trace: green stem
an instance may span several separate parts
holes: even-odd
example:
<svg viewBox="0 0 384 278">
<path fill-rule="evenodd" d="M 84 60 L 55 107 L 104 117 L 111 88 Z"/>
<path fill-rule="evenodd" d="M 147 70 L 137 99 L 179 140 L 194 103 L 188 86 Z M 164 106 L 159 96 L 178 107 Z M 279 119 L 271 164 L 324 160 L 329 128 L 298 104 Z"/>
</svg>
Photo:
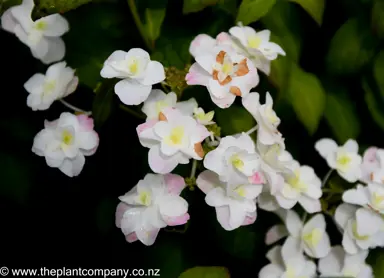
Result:
<svg viewBox="0 0 384 278">
<path fill-rule="evenodd" d="M 143 39 L 145 44 L 148 49 L 153 50 L 153 48 L 149 41 L 148 40 L 146 34 L 146 30 L 145 32 L 144 26 L 141 21 L 139 16 L 137 8 L 135 2 L 135 0 L 127 0 L 134 20 L 137 27 Z"/>
<path fill-rule="evenodd" d="M 322 182 L 322 188 L 325 186 L 332 173 L 334 169 L 331 168 L 328 172 L 324 178 Z M 323 190 L 324 192 L 324 189 Z"/>
<path fill-rule="evenodd" d="M 197 160 L 193 160 L 192 168 L 190 177 L 191 179 L 195 178 L 196 171 L 197 165 Z"/>
<path fill-rule="evenodd" d="M 329 188 L 323 188 L 322 191 L 326 193 L 340 194 L 344 193 L 344 190 L 341 189 L 337 190 L 339 189 Z"/>
<path fill-rule="evenodd" d="M 126 106 L 122 104 L 121 103 L 119 107 L 123 110 L 140 119 L 144 119 L 145 121 L 146 117 L 145 116 Z"/>
</svg>

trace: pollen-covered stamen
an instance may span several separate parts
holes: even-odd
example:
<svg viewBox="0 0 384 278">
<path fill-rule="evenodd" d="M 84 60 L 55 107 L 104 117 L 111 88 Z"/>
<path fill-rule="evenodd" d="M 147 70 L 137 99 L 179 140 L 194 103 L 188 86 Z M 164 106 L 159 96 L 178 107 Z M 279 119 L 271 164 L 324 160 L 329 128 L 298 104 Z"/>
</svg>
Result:
<svg viewBox="0 0 384 278">
<path fill-rule="evenodd" d="M 204 157 L 205 153 L 202 146 L 201 142 L 198 143 L 197 142 L 194 146 L 194 149 L 197 154 L 202 158 Z"/>
<path fill-rule="evenodd" d="M 220 51 L 218 55 L 216 57 L 216 64 L 214 65 L 212 75 L 213 79 L 218 81 L 221 86 L 223 86 L 231 82 L 232 80 L 232 76 L 237 72 L 238 66 L 235 62 L 234 64 L 228 54 L 224 51 Z"/>
<path fill-rule="evenodd" d="M 237 71 L 235 72 L 236 76 L 243 76 L 249 73 L 249 69 L 247 64 L 247 60 L 245 59 L 244 59 L 239 63 L 237 65 Z"/>
<path fill-rule="evenodd" d="M 161 112 L 159 114 L 159 121 L 167 121 L 167 119 L 165 115 Z"/>
<path fill-rule="evenodd" d="M 236 86 L 231 86 L 230 88 L 230 92 L 233 94 L 237 96 L 241 96 L 242 94 L 240 88 Z"/>
</svg>

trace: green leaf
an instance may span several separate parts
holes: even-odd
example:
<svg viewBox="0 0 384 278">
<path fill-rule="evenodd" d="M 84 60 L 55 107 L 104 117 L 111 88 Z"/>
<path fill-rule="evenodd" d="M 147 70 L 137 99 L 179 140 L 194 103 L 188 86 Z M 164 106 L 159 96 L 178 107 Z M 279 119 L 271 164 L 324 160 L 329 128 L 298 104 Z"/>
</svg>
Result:
<svg viewBox="0 0 384 278">
<path fill-rule="evenodd" d="M 381 0 L 375 0 L 372 9 L 372 16 L 371 16 L 373 31 L 379 38 L 384 39 L 384 20 L 383 22 L 384 14 L 384 2 Z"/>
<path fill-rule="evenodd" d="M 138 36 L 137 30 L 131 30 L 126 26 L 130 26 L 126 21 L 126 11 L 123 11 L 117 4 L 93 4 L 86 7 L 82 7 L 73 11 L 67 12 L 66 16 L 72 30 L 63 36 L 66 44 L 66 60 L 69 66 L 76 69 L 76 73 L 81 83 L 93 89 L 101 79 L 100 74 L 104 61 L 117 49 L 128 49 L 133 46 L 129 44 L 136 39 L 135 35 Z M 129 36 L 132 40 L 126 40 Z"/>
<path fill-rule="evenodd" d="M 295 64 L 291 69 L 290 80 L 288 90 L 288 99 L 295 111 L 298 118 L 304 125 L 311 136 L 317 129 L 324 112 L 326 95 L 321 83 L 315 75 L 304 71 Z"/>
<path fill-rule="evenodd" d="M 110 86 L 110 82 L 105 82 L 97 89 L 95 98 L 94 99 L 92 107 L 92 115 L 94 119 L 95 122 L 95 126 L 98 128 L 102 126 L 106 121 L 109 117 L 114 107 L 114 87 Z"/>
<path fill-rule="evenodd" d="M 236 21 L 238 22 L 242 22 L 242 24 L 247 25 L 258 20 L 267 14 L 274 5 L 276 2 L 276 0 L 243 0 L 239 8 L 239 9 Z"/>
<path fill-rule="evenodd" d="M 370 251 L 367 259 L 367 263 L 369 263 L 372 267 L 373 273 L 373 277 L 384 277 L 384 266 L 382 263 L 382 262 L 384 259 L 384 248 L 382 248 L 378 247 Z"/>
<path fill-rule="evenodd" d="M 331 40 L 330 47 L 326 58 L 327 68 L 330 73 L 337 75 L 346 75 L 358 73 L 363 67 L 367 65 L 374 56 L 379 41 L 372 35 L 364 22 L 360 22 L 357 18 L 352 18 L 342 25 Z"/>
<path fill-rule="evenodd" d="M 215 109 L 215 117 L 217 124 L 221 127 L 221 131 L 223 135 L 232 135 L 237 133 L 246 132 L 252 128 L 257 124 L 252 116 L 247 110 L 240 106 L 234 104 L 228 108 L 224 109 Z"/>
<path fill-rule="evenodd" d="M 384 130 L 384 114 L 380 111 L 382 111 L 382 108 L 380 104 L 375 98 L 375 96 L 373 92 L 368 84 L 368 83 L 364 78 L 362 85 L 365 92 L 365 94 L 364 98 L 373 119 L 380 128 Z"/>
<path fill-rule="evenodd" d="M 195 277 L 202 278 L 230 278 L 230 275 L 227 269 L 223 267 L 194 267 L 187 270 L 180 275 L 179 278 L 197 278 Z"/>
<path fill-rule="evenodd" d="M 206 8 L 206 7 L 215 5 L 220 0 L 184 0 L 183 5 L 183 14 L 186 14 L 200 11 Z"/>
<path fill-rule="evenodd" d="M 289 0 L 296 3 L 300 5 L 306 10 L 308 14 L 310 14 L 312 18 L 316 21 L 318 25 L 322 25 L 323 16 L 325 4 L 325 0 Z"/>
<path fill-rule="evenodd" d="M 373 73 L 374 77 L 379 89 L 382 96 L 384 97 L 384 77 L 384 50 L 382 50 L 375 59 L 373 69 Z"/>
<path fill-rule="evenodd" d="M 160 35 L 161 29 L 162 24 L 166 14 L 166 9 L 148 9 L 148 7 L 145 11 L 145 24 L 144 26 L 147 34 L 147 38 L 149 39 L 152 44 L 154 44 L 154 43 Z"/>
<path fill-rule="evenodd" d="M 347 92 L 340 89 L 337 90 L 338 93 L 330 93 L 329 89 L 326 101 L 325 114 L 325 118 L 333 133 L 341 145 L 347 140 L 351 138 L 357 138 L 360 132 L 360 122 L 354 105 L 351 100 L 348 96 Z"/>
<path fill-rule="evenodd" d="M 230 14 L 235 16 L 237 13 L 237 1 L 235 0 L 219 0 L 217 6 L 219 8 L 225 11 Z"/>
<path fill-rule="evenodd" d="M 49 13 L 58 13 L 56 12 L 62 13 L 75 9 L 85 4 L 92 2 L 92 0 L 40 0 L 39 3 L 39 8 Z"/>
</svg>

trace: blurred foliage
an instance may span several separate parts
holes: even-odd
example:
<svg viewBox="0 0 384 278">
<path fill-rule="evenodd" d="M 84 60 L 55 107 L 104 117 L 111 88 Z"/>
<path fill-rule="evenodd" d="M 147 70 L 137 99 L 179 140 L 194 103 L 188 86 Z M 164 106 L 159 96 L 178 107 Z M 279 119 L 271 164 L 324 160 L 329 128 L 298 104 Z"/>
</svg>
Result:
<svg viewBox="0 0 384 278">
<path fill-rule="evenodd" d="M 4 229 L 1 244 L 8 259 L 49 261 L 55 263 L 69 260 L 79 267 L 87 257 L 96 264 L 122 268 L 159 268 L 162 277 L 173 278 L 205 277 L 209 278 L 256 277 L 261 267 L 267 263 L 265 256 L 267 249 L 263 242 L 266 230 L 276 222 L 273 214 L 259 211 L 255 224 L 229 232 L 222 229 L 217 223 L 214 209 L 204 203 L 204 194 L 194 187 L 195 179 L 189 178 L 191 165 L 181 165 L 175 171 L 185 177 L 193 190 L 186 189 L 183 193 L 190 204 L 191 221 L 179 230 L 162 230 L 154 246 L 146 247 L 138 243 L 128 244 L 120 230 L 114 226 L 114 209 L 118 202 L 117 197 L 128 191 L 148 172 L 147 151 L 138 141 L 134 128 L 143 121 L 139 107 L 126 107 L 120 104 L 113 91 L 114 80 L 105 81 L 99 76 L 103 63 L 113 51 L 140 47 L 149 51 L 152 59 L 160 61 L 166 68 L 167 82 L 156 87 L 175 92 L 183 100 L 194 97 L 205 111 L 215 110 L 215 125 L 210 127 L 219 137 L 247 131 L 255 125 L 255 119 L 242 107 L 240 98 L 228 109 L 219 109 L 212 102 L 206 89 L 199 86 L 187 86 L 184 77 L 193 61 L 189 51 L 190 41 L 201 32 L 213 37 L 240 22 L 258 30 L 271 29 L 271 40 L 282 46 L 287 55 L 272 62 L 270 76 L 260 73 L 260 84 L 254 90 L 261 94 L 262 103 L 268 90 L 273 97 L 275 107 L 282 121 L 281 130 L 285 137 L 288 150 L 302 163 L 313 167 L 321 179 L 328 168 L 313 147 L 315 140 L 324 137 L 334 137 L 340 144 L 353 137 L 362 146 L 384 146 L 384 104 L 384 3 L 380 0 L 35 0 L 37 16 L 59 12 L 68 19 L 71 29 L 63 38 L 67 49 L 65 59 L 79 77 L 80 85 L 76 93 L 68 97 L 68 101 L 84 109 L 92 110 L 100 140 L 100 148 L 94 156 L 88 158 L 83 173 L 73 180 L 46 165 L 44 159 L 31 153 L 33 137 L 43 126 L 44 120 L 57 118 L 67 108 L 56 102 L 48 111 L 34 112 L 25 106 L 26 94 L 22 85 L 33 73 L 46 71 L 46 67 L 31 57 L 30 51 L 11 34 L 1 31 L 0 40 L 4 42 L 2 52 L 7 70 L 2 78 L 3 104 L 0 125 L 4 139 L 0 149 L 0 201 Z M 333 174 L 327 185 L 322 204 L 325 211 L 331 216 L 340 200 L 340 191 L 350 186 Z M 383 251 L 378 249 L 371 253 L 369 258 L 377 277 L 381 277 Z M 8 0 L 0 2 L 0 13 L 22 1 Z M 15 248 L 23 250 L 22 254 L 10 255 Z M 36 250 L 47 250 L 46 254 L 36 255 Z M 212 149 L 204 142 L 203 147 L 206 152 Z M 71 252 L 71 256 L 64 255 L 63 250 Z M 197 175 L 203 166 L 199 162 Z"/>
</svg>

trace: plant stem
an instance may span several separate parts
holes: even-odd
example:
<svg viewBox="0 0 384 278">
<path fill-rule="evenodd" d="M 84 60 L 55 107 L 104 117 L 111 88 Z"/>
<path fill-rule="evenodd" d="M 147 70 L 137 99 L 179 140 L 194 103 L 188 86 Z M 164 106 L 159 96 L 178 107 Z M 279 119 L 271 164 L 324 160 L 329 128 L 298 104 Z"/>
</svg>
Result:
<svg viewBox="0 0 384 278">
<path fill-rule="evenodd" d="M 87 115 L 91 115 L 93 113 L 91 112 L 85 111 L 69 103 L 62 99 L 60 99 L 60 102 L 67 107 L 76 112 L 83 113 Z"/>
<path fill-rule="evenodd" d="M 195 178 L 196 171 L 197 165 L 197 160 L 193 160 L 192 168 L 190 177 L 191 179 Z"/>
<path fill-rule="evenodd" d="M 323 188 L 327 182 L 331 175 L 334 169 L 331 168 L 326 175 L 323 180 L 322 183 L 321 187 Z"/>
<path fill-rule="evenodd" d="M 253 132 L 257 130 L 258 126 L 257 124 L 256 126 L 252 128 L 248 131 L 245 133 L 248 135 L 252 134 Z"/>
<path fill-rule="evenodd" d="M 147 38 L 145 28 L 144 30 L 144 26 L 141 21 L 139 16 L 137 8 L 135 2 L 135 0 L 127 0 L 129 6 L 134 20 L 137 27 L 140 33 L 147 48 L 151 50 L 153 49 L 152 45 L 150 43 Z"/>
<path fill-rule="evenodd" d="M 128 107 L 122 104 L 120 104 L 119 107 L 123 110 L 140 119 L 144 119 L 144 120 L 146 119 L 144 115 L 143 117 L 143 115 Z"/>
</svg>

